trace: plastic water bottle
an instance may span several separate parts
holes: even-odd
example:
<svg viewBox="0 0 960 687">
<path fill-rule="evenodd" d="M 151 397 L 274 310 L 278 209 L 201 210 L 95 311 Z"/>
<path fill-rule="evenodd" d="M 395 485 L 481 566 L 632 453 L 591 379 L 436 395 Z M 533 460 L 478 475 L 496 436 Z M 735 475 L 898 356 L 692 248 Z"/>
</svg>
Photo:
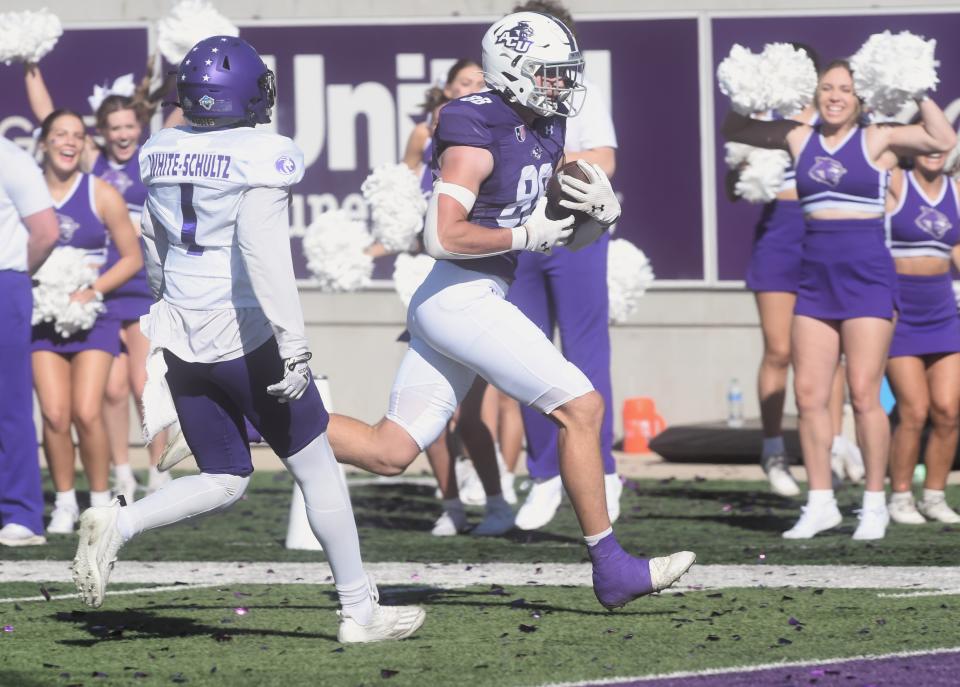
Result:
<svg viewBox="0 0 960 687">
<path fill-rule="evenodd" d="M 737 428 L 744 426 L 743 397 L 743 393 L 737 378 L 733 378 L 730 383 L 727 393 L 727 405 L 728 409 L 727 422 L 728 427 Z"/>
</svg>

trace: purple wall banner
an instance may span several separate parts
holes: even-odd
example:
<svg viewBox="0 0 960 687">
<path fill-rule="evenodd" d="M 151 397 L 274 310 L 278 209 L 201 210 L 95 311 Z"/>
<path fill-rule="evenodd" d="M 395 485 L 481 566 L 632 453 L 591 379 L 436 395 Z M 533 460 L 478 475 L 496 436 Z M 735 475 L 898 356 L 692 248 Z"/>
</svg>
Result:
<svg viewBox="0 0 960 687">
<path fill-rule="evenodd" d="M 276 131 L 292 137 L 304 152 L 307 168 L 304 180 L 294 189 L 293 212 L 295 235 L 325 210 L 343 207 L 358 219 L 367 218 L 359 187 L 374 166 L 400 159 L 405 142 L 418 116 L 425 89 L 444 77 L 448 68 L 458 57 L 480 58 L 480 44 L 487 22 L 434 24 L 241 27 L 241 36 L 252 43 L 276 69 L 278 85 Z M 576 25 L 582 46 L 587 52 L 587 76 L 609 95 L 620 147 L 614 187 L 623 194 L 624 218 L 618 226 L 619 235 L 631 239 L 649 255 L 659 279 L 703 279 L 701 228 L 699 109 L 697 82 L 697 27 L 695 19 L 584 21 Z M 299 277 L 307 277 L 297 238 L 293 239 Z M 379 261 L 376 278 L 390 278 L 389 261 Z M 665 166 L 680 171 L 682 180 L 665 173 Z M 363 45 L 363 59 L 358 59 L 356 46 Z"/>
<path fill-rule="evenodd" d="M 53 50 L 40 61 L 41 70 L 55 107 L 67 107 L 88 118 L 87 123 L 93 125 L 93 115 L 87 101 L 95 85 L 110 84 L 119 76 L 132 72 L 138 82 L 145 70 L 148 53 L 148 33 L 145 27 L 100 29 L 66 29 Z M 28 144 L 33 130 L 39 123 L 34 120 L 26 98 L 23 65 L 16 63 L 7 66 L 0 63 L 0 92 L 5 93 L 0 115 L 0 135 L 15 140 L 24 145 Z"/>
<path fill-rule="evenodd" d="M 934 98 L 956 125 L 960 109 L 960 46 L 954 38 L 960 30 L 960 14 L 939 13 L 935 14 L 907 14 L 741 18 L 721 18 L 712 20 L 713 58 L 713 72 L 736 42 L 758 53 L 769 42 L 800 42 L 808 45 L 818 52 L 824 64 L 834 59 L 852 56 L 871 34 L 889 30 L 895 33 L 905 30 L 929 38 L 937 39 L 936 56 L 940 62 L 939 74 L 940 82 Z M 717 233 L 719 280 L 743 280 L 746 272 L 755 226 L 761 214 L 761 206 L 729 201 L 722 191 L 727 168 L 724 163 L 723 140 L 718 132 L 715 153 L 715 172 L 717 183 Z M 729 109 L 729 101 L 718 89 L 714 79 L 715 123 L 718 130 Z"/>
</svg>

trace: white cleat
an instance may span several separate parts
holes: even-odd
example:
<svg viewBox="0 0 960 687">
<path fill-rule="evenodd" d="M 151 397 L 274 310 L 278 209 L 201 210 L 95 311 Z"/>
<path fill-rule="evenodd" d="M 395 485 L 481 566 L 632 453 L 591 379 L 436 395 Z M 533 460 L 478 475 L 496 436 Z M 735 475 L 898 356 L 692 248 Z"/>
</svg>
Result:
<svg viewBox="0 0 960 687">
<path fill-rule="evenodd" d="M 46 529 L 47 534 L 73 534 L 79 517 L 79 513 L 78 509 L 72 506 L 55 506 L 52 512 L 50 521 Z"/>
<path fill-rule="evenodd" d="M 919 511 L 912 495 L 908 492 L 894 492 L 888 506 L 888 510 L 890 519 L 899 524 L 914 525 L 921 525 L 926 523 L 926 520 Z"/>
<path fill-rule="evenodd" d="M 615 523 L 621 514 L 620 501 L 623 490 L 623 484 L 618 474 L 614 473 L 604 475 L 606 503 L 609 519 L 611 524 Z"/>
<path fill-rule="evenodd" d="M 119 500 L 115 500 L 109 507 L 93 507 L 86 510 L 80 519 L 80 540 L 72 568 L 74 582 L 82 600 L 86 605 L 97 608 L 102 605 L 109 576 L 117 559 L 117 553 L 124 543 L 117 525 L 117 521 L 121 506 Z"/>
<path fill-rule="evenodd" d="M 534 482 L 524 503 L 518 512 L 515 519 L 515 526 L 522 530 L 536 530 L 548 524 L 554 517 L 560 505 L 562 497 L 562 479 L 558 476 L 546 480 Z"/>
<path fill-rule="evenodd" d="M 338 641 L 342 643 L 367 643 L 390 640 L 400 640 L 409 637 L 424 624 L 426 612 L 421 606 L 380 606 L 379 601 L 379 592 L 371 578 L 370 582 L 373 607 L 373 615 L 370 624 L 363 625 L 341 611 L 337 612 L 340 619 L 338 630 Z"/>
<path fill-rule="evenodd" d="M 9 523 L 0 529 L 0 545 L 13 547 L 42 545 L 46 544 L 46 538 L 42 535 L 35 533 L 28 528 L 18 523 Z"/>
<path fill-rule="evenodd" d="M 657 592 L 673 585 L 686 573 L 696 560 L 695 552 L 683 551 L 664 557 L 657 557 L 649 560 L 649 567 L 651 582 Z"/>
<path fill-rule="evenodd" d="M 947 524 L 955 524 L 960 523 L 960 515 L 949 506 L 946 502 L 945 497 L 941 496 L 939 498 L 931 499 L 923 499 L 915 505 L 921 514 L 932 520 Z"/>
<path fill-rule="evenodd" d="M 455 510 L 453 511 L 445 510 L 435 523 L 431 532 L 432 536 L 453 536 L 465 532 L 469 527 L 464 510 Z"/>
<path fill-rule="evenodd" d="M 886 506 L 867 509 L 862 509 L 858 515 L 860 522 L 853 535 L 852 539 L 865 541 L 870 540 L 878 540 L 884 538 L 887 525 L 889 524 L 890 517 Z"/>
<path fill-rule="evenodd" d="M 457 458 L 455 465 L 455 471 L 457 480 L 459 496 L 464 505 L 479 506 L 483 506 L 486 502 L 486 495 L 481 481 L 471 460 L 463 458 Z"/>
<path fill-rule="evenodd" d="M 835 502 L 834 503 L 817 511 L 807 506 L 803 506 L 800 518 L 793 528 L 782 533 L 782 537 L 786 539 L 808 539 L 823 531 L 831 529 L 841 524 L 842 516 Z"/>
<path fill-rule="evenodd" d="M 160 460 L 157 466 L 157 470 L 161 472 L 167 472 L 176 465 L 192 455 L 192 453 L 183 435 L 182 431 L 177 431 L 176 435 L 168 441 L 161 455 Z"/>
<path fill-rule="evenodd" d="M 497 500 L 496 502 L 488 502 L 483 520 L 477 527 L 470 531 L 470 535 L 481 536 L 500 536 L 514 528 L 514 514 L 509 504 L 504 501 Z"/>
<path fill-rule="evenodd" d="M 761 464 L 762 468 L 768 479 L 771 489 L 775 494 L 786 497 L 792 497 L 800 494 L 800 488 L 789 471 L 789 460 L 786 455 L 778 454 L 762 457 Z"/>
</svg>

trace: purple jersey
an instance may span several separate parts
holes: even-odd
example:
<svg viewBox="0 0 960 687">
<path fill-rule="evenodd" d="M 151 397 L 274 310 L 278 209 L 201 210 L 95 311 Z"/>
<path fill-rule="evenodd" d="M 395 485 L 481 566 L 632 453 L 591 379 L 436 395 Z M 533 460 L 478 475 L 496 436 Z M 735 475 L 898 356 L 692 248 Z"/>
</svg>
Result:
<svg viewBox="0 0 960 687">
<path fill-rule="evenodd" d="M 948 176 L 943 176 L 941 191 L 935 199 L 928 198 L 911 171 L 906 173 L 903 188 L 898 206 L 887 217 L 888 236 L 891 252 L 894 257 L 931 256 L 951 259 L 951 249 L 960 241 L 960 207 L 955 182 Z"/>
<path fill-rule="evenodd" d="M 821 134 L 821 126 L 816 124 L 805 142 L 795 163 L 797 192 L 804 211 L 808 214 L 821 209 L 836 209 L 875 213 L 878 217 L 883 214 L 889 173 L 873 164 L 867 152 L 865 130 L 855 126 L 835 149 L 828 148 Z"/>
<path fill-rule="evenodd" d="M 528 125 L 499 93 L 491 91 L 473 94 L 447 104 L 441 109 L 434 139 L 434 167 L 443 151 L 452 146 L 472 146 L 488 150 L 494 158 L 494 170 L 480 185 L 476 201 L 468 217 L 471 223 L 493 228 L 509 228 L 520 226 L 530 214 L 562 157 L 566 123 L 563 117 L 539 118 Z M 455 261 L 461 267 L 494 275 L 511 282 L 518 258 L 514 252 L 490 257 Z"/>
<path fill-rule="evenodd" d="M 109 183 L 119 191 L 123 197 L 131 214 L 141 214 L 147 195 L 147 190 L 140 177 L 139 162 L 137 155 L 133 155 L 127 162 L 122 164 L 111 162 L 102 151 L 93 166 L 91 173 Z"/>
<path fill-rule="evenodd" d="M 86 250 L 94 260 L 102 263 L 108 239 L 106 228 L 96 210 L 93 177 L 87 174 L 78 174 L 75 183 L 63 200 L 53 206 L 59 223 L 60 235 L 58 246 L 68 246 Z"/>
</svg>

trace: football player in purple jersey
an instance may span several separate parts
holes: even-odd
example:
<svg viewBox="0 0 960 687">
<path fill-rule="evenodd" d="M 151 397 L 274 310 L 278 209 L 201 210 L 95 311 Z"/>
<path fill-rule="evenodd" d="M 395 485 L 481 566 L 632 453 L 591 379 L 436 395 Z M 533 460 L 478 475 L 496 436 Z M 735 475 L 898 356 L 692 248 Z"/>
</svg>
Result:
<svg viewBox="0 0 960 687">
<path fill-rule="evenodd" d="M 303 177 L 303 154 L 291 140 L 255 125 L 269 123 L 275 99 L 274 76 L 251 45 L 236 37 L 212 36 L 197 43 L 180 64 L 177 77 L 179 99 L 190 126 L 162 129 L 144 144 L 140 157 L 140 175 L 148 190 L 142 224 L 150 283 L 159 299 L 142 322 L 152 345 L 162 349 L 167 368 L 166 377 L 186 441 L 202 472 L 179 478 L 125 508 L 118 498 L 111 506 L 88 509 L 81 518 L 81 534 L 72 573 L 79 592 L 88 606 L 102 605 L 108 579 L 121 546 L 142 532 L 226 509 L 242 497 L 253 469 L 244 421 L 249 419 L 302 488 L 309 524 L 329 560 L 341 606 L 338 638 L 341 642 L 360 643 L 409 637 L 424 621 L 423 609 L 412 606 L 379 606 L 377 589 L 364 571 L 350 498 L 327 440 L 327 414 L 307 363 L 311 359 L 295 282 L 289 240 L 289 188 Z"/>
<path fill-rule="evenodd" d="M 505 299 L 520 250 L 547 252 L 573 238 L 573 217 L 548 219 L 543 188 L 562 158 L 566 118 L 576 114 L 581 104 L 583 60 L 574 36 L 563 23 L 549 15 L 521 11 L 492 24 L 482 41 L 484 74 L 491 91 L 467 96 L 446 105 L 440 115 L 434 143 L 439 175 L 428 210 L 424 233 L 427 250 L 438 261 L 410 302 L 407 319 L 412 341 L 396 377 L 386 417 L 373 426 L 345 416 L 332 415 L 328 433 L 338 459 L 381 474 L 398 474 L 441 433 L 478 374 L 505 393 L 551 417 L 559 426 L 560 474 L 582 529 L 593 565 L 594 590 L 600 603 L 610 609 L 672 585 L 696 560 L 690 551 L 652 559 L 635 558 L 624 551 L 614 536 L 606 508 L 599 438 L 604 402 L 581 371 L 561 355 L 540 329 Z M 587 182 L 565 178 L 563 207 L 586 211 L 594 224 L 609 225 L 620 216 L 620 206 L 602 169 L 583 162 Z"/>
</svg>

